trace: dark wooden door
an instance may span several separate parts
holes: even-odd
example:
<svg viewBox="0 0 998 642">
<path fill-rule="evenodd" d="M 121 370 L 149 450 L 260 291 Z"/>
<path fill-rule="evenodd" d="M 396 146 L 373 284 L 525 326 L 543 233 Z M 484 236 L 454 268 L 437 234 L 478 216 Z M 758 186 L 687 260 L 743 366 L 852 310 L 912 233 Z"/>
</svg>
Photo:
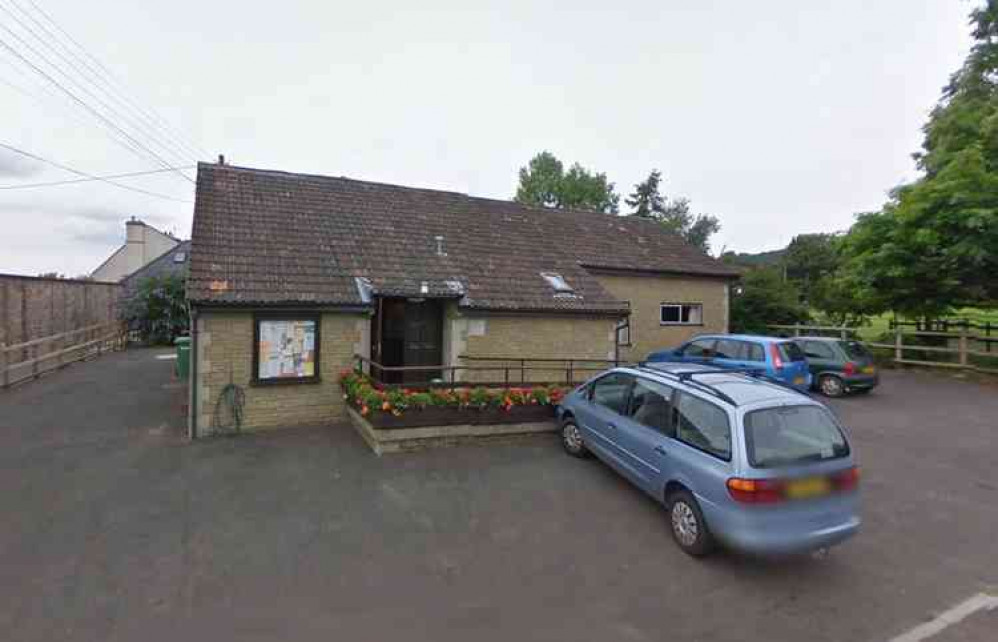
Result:
<svg viewBox="0 0 998 642">
<path fill-rule="evenodd" d="M 431 300 L 415 301 L 410 300 L 405 302 L 404 341 L 404 362 L 406 366 L 434 366 L 442 364 L 443 310 L 440 302 Z M 427 381 L 441 376 L 439 369 L 431 371 L 406 373 L 406 383 L 413 382 Z"/>
</svg>

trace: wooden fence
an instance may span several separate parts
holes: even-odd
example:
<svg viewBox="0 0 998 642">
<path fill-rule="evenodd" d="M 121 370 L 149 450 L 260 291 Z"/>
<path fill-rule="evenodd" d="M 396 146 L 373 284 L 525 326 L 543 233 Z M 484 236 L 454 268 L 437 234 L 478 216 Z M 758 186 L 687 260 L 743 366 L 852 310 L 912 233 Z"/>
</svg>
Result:
<svg viewBox="0 0 998 642">
<path fill-rule="evenodd" d="M 775 325 L 767 327 L 784 332 L 792 332 L 795 337 L 838 335 L 842 339 L 852 338 L 871 348 L 890 352 L 893 363 L 938 367 L 967 369 L 990 373 L 998 373 L 998 349 L 992 353 L 992 343 L 998 343 L 998 338 L 970 333 L 965 330 L 959 332 L 905 331 L 903 326 L 899 324 L 893 328 L 893 342 L 885 343 L 866 341 L 859 338 L 855 327 L 845 326 Z M 941 359 L 911 358 L 912 352 L 930 355 L 956 355 L 953 359 L 945 360 Z M 910 339 L 926 338 L 937 344 L 911 343 Z M 980 361 L 987 361 L 988 365 L 973 362 L 975 358 Z M 989 367 L 993 361 L 994 367 Z"/>
<path fill-rule="evenodd" d="M 0 344 L 0 388 L 6 388 L 14 384 L 31 379 L 74 362 L 97 356 L 111 350 L 122 349 L 126 343 L 126 328 L 123 323 L 116 321 L 111 323 L 97 324 L 12 345 Z"/>
</svg>

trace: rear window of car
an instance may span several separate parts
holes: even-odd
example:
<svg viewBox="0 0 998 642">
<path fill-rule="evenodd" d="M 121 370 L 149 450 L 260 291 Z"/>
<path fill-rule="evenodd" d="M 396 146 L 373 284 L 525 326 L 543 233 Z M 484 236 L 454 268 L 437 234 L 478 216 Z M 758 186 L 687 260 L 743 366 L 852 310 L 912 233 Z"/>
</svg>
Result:
<svg viewBox="0 0 998 642">
<path fill-rule="evenodd" d="M 859 360 L 872 358 L 871 354 L 864 345 L 857 341 L 842 341 L 838 344 L 846 353 L 850 358 Z"/>
<path fill-rule="evenodd" d="M 744 421 L 744 428 L 748 458 L 751 465 L 757 468 L 771 468 L 841 458 L 849 455 L 849 447 L 844 436 L 829 411 L 819 406 L 802 405 L 769 408 L 753 411 L 747 414 Z"/>
<path fill-rule="evenodd" d="M 785 342 L 777 344 L 781 357 L 785 361 L 806 361 L 806 356 L 799 346 L 793 342 Z"/>
</svg>

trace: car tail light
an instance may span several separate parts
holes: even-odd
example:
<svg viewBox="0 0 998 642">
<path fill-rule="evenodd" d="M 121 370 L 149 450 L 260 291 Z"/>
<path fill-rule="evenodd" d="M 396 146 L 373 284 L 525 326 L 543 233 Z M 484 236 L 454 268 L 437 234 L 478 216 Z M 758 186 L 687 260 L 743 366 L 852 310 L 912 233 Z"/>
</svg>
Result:
<svg viewBox="0 0 998 642">
<path fill-rule="evenodd" d="M 783 367 L 783 361 L 780 355 L 778 347 L 776 344 L 770 344 L 770 351 L 773 363 L 774 369 L 777 370 L 781 370 Z"/>
<path fill-rule="evenodd" d="M 857 367 L 855 363 L 851 362 L 845 362 L 843 369 L 843 373 L 846 375 L 853 375 L 857 372 Z"/>
<path fill-rule="evenodd" d="M 801 479 L 755 479 L 733 478 L 728 479 L 726 484 L 731 497 L 738 502 L 753 504 L 771 504 L 793 499 L 800 499 L 824 496 L 830 493 L 852 491 L 859 485 L 859 469 L 854 466 L 825 477 L 821 476 Z M 806 485 L 803 489 L 802 484 Z"/>
<path fill-rule="evenodd" d="M 733 499 L 743 503 L 772 503 L 784 501 L 783 482 L 779 480 L 757 480 L 737 478 L 732 478 L 727 481 L 727 487 Z"/>
<path fill-rule="evenodd" d="M 835 489 L 839 491 L 849 491 L 855 489 L 858 485 L 860 477 L 859 467 L 854 466 L 850 468 L 832 475 L 831 479 Z"/>
</svg>

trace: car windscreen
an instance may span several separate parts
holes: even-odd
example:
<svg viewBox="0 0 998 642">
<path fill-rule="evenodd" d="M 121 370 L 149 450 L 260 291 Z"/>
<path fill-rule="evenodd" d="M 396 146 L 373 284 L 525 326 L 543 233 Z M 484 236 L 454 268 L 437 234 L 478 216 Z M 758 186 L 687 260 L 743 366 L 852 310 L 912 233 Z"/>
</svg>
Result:
<svg viewBox="0 0 998 642">
<path fill-rule="evenodd" d="M 858 360 L 871 360 L 872 356 L 868 349 L 858 341 L 840 341 L 839 345 L 851 359 Z"/>
<path fill-rule="evenodd" d="M 795 361 L 806 361 L 806 355 L 796 343 L 790 341 L 777 344 L 780 353 L 783 360 L 788 362 Z"/>
<path fill-rule="evenodd" d="M 770 468 L 840 458 L 849 455 L 849 447 L 844 436 L 829 411 L 819 406 L 801 405 L 768 408 L 749 412 L 744 419 L 746 446 L 750 464 L 757 468 Z"/>
</svg>

